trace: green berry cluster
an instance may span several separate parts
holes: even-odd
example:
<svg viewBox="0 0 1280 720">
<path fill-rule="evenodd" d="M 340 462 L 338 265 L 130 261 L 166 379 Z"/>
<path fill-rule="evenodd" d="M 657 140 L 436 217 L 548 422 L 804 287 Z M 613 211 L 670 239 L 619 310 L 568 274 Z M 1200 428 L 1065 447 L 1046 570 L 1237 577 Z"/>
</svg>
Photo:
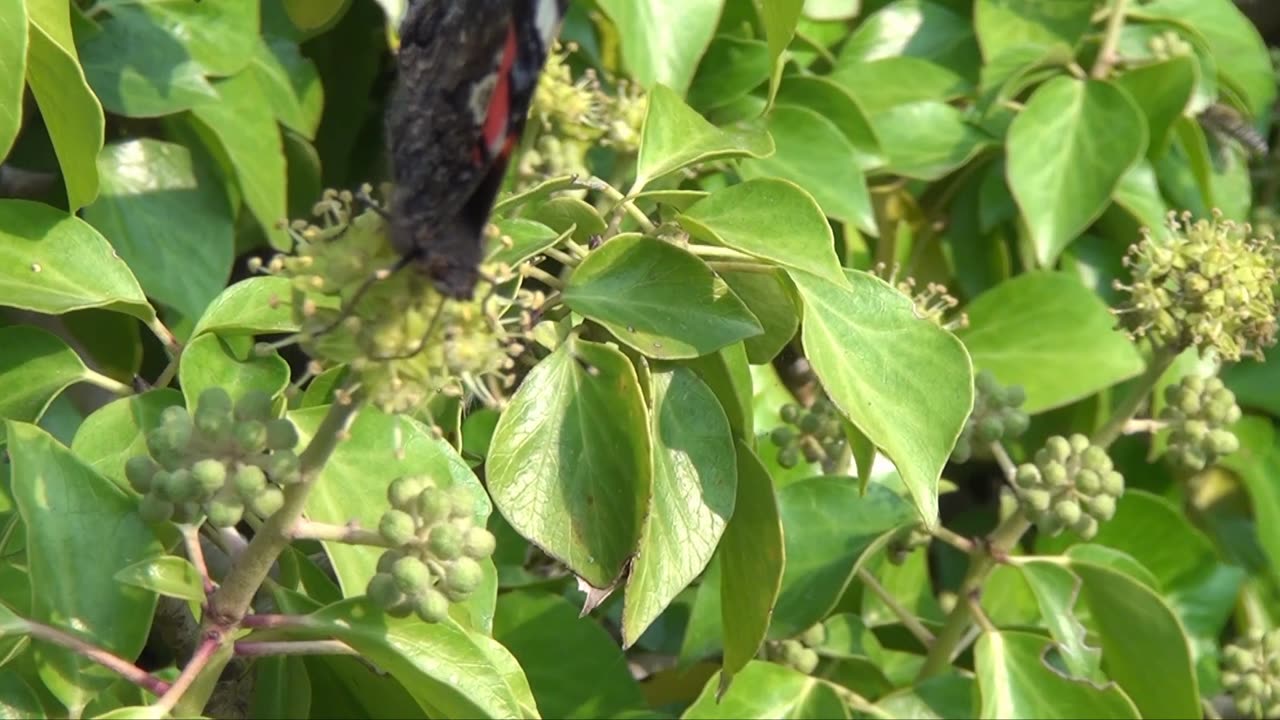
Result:
<svg viewBox="0 0 1280 720">
<path fill-rule="evenodd" d="M 886 551 L 888 559 L 895 565 L 901 565 L 911 553 L 920 548 L 925 547 L 931 542 L 932 536 L 921 522 L 902 529 L 889 541 Z"/>
<path fill-rule="evenodd" d="M 1086 541 L 1094 537 L 1100 524 L 1114 517 L 1117 501 L 1124 491 L 1124 477 L 1114 469 L 1110 457 L 1102 447 L 1090 444 L 1088 438 L 1080 434 L 1074 434 L 1070 437 L 1052 436 L 1035 455 L 1034 462 L 1018 466 L 1015 477 L 1016 492 L 1023 510 L 1042 532 L 1053 536 L 1068 527 Z"/>
<path fill-rule="evenodd" d="M 1262 349 L 1276 343 L 1278 305 L 1274 290 L 1280 277 L 1280 248 L 1271 237 L 1252 237 L 1252 227 L 1222 220 L 1216 211 L 1212 220 L 1192 223 L 1188 212 L 1180 220 L 1170 214 L 1168 240 L 1154 238 L 1148 233 L 1130 249 L 1124 260 L 1134 279 L 1128 287 L 1116 280 L 1116 288 L 1129 292 L 1129 301 L 1116 311 L 1125 318 L 1133 337 L 1148 337 L 1155 347 L 1175 352 L 1194 347 L 1202 351 L 1213 350 L 1225 360 L 1235 362 L 1244 356 L 1262 358 Z"/>
<path fill-rule="evenodd" d="M 1014 439 L 1026 431 L 1029 425 L 1029 415 L 1020 409 L 1026 398 L 1025 391 L 1018 385 L 1002 387 L 991 372 L 983 370 L 974 377 L 975 395 L 974 409 L 963 427 L 951 456 L 953 462 L 964 463 L 993 443 Z"/>
<path fill-rule="evenodd" d="M 284 502 L 283 488 L 301 481 L 299 456 L 294 452 L 300 438 L 291 420 L 274 417 L 272 397 L 260 391 L 249 391 L 235 404 L 225 389 L 215 386 L 200 393 L 194 414 L 179 405 L 164 409 L 158 426 L 145 436 L 149 454 L 128 459 L 125 468 L 128 481 L 142 496 L 138 510 L 148 522 L 178 521 L 187 523 L 196 521 L 202 512 L 214 527 L 233 527 L 248 511 L 262 518 L 275 513 Z"/>
<path fill-rule="evenodd" d="M 1218 376 L 1206 378 L 1188 374 L 1178 383 L 1167 387 L 1164 392 L 1167 403 L 1160 416 L 1171 428 L 1167 452 L 1174 462 L 1190 471 L 1199 471 L 1210 465 L 1218 458 L 1235 452 L 1239 447 L 1239 440 L 1228 427 L 1240 419 L 1241 410 L 1232 391 L 1226 388 Z"/>
<path fill-rule="evenodd" d="M 459 484 L 447 489 L 438 487 L 430 477 L 408 476 L 396 479 L 387 489 L 391 507 L 381 518 L 378 530 L 383 539 L 392 546 L 379 559 L 376 573 L 368 584 L 367 595 L 377 605 L 396 618 L 414 613 L 425 622 L 440 622 L 447 615 L 450 603 L 463 601 L 478 587 L 484 577 L 481 562 L 493 554 L 496 544 L 494 536 L 484 528 L 474 524 L 475 501 L 470 491 Z"/>
<path fill-rule="evenodd" d="M 1231 694 L 1239 711 L 1244 717 L 1267 718 L 1280 717 L 1280 630 L 1265 632 L 1257 630 L 1223 649 L 1223 669 L 1221 677 L 1224 688 Z"/>
<path fill-rule="evenodd" d="M 370 284 L 374 270 L 392 268 L 401 258 L 389 241 L 385 221 L 374 209 L 355 215 L 352 193 L 329 190 L 313 209 L 320 225 L 298 220 L 288 228 L 295 242 L 294 254 L 275 256 L 268 264 L 254 263 L 253 268 L 291 281 L 291 309 L 301 330 L 297 340 L 320 368 L 348 363 L 368 401 L 389 413 L 413 412 L 438 392 L 460 395 L 473 391 L 488 403 L 499 383 L 483 381 L 498 377 L 509 387 L 515 356 L 523 351 L 522 331 L 502 317 L 529 318 L 528 309 L 536 304 L 533 292 L 519 291 L 514 299 L 494 294 L 486 281 L 479 284 L 473 301 L 445 301 L 422 272 L 389 273 Z M 512 274 L 509 267 L 485 266 L 483 275 L 502 278 Z M 495 227 L 488 234 L 499 243 Z"/>
<path fill-rule="evenodd" d="M 826 639 L 825 627 L 819 622 L 796 638 L 775 642 L 767 643 L 763 649 L 765 658 L 776 663 L 790 667 L 804 674 L 810 674 L 817 668 L 819 657 L 816 650 Z"/>
<path fill-rule="evenodd" d="M 785 424 L 774 429 L 770 434 L 770 440 L 778 449 L 778 463 L 785 468 L 795 467 L 802 457 L 809 463 L 826 461 L 840 456 L 847 442 L 840 414 L 833 404 L 824 399 L 818 399 L 807 410 L 794 403 L 785 404 L 780 409 L 780 418 Z"/>
</svg>

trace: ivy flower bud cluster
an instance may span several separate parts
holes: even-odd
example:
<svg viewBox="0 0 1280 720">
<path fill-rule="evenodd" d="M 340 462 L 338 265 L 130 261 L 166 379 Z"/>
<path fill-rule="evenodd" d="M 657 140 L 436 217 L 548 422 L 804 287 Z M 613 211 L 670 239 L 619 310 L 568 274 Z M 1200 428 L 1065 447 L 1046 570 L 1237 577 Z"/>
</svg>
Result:
<svg viewBox="0 0 1280 720">
<path fill-rule="evenodd" d="M 457 485 L 443 489 L 427 476 L 407 476 L 396 479 L 387 489 L 391 508 L 381 517 L 378 532 L 392 548 L 383 553 L 377 564 L 377 572 L 367 586 L 367 596 L 391 616 L 402 617 L 415 614 L 425 622 L 439 622 L 446 617 L 451 603 L 465 601 L 483 581 L 482 562 L 493 554 L 497 543 L 494 536 L 474 522 L 475 498 L 465 486 Z"/>
<path fill-rule="evenodd" d="M 812 674 L 816 669 L 820 660 L 817 650 L 826 640 L 826 631 L 824 626 L 820 623 L 813 626 L 795 638 L 774 642 L 766 643 L 762 650 L 764 657 L 768 660 L 791 668 L 803 674 Z"/>
<path fill-rule="evenodd" d="M 1100 523 L 1110 520 L 1114 516 L 1117 501 L 1124 492 L 1124 477 L 1114 469 L 1110 457 L 1102 447 L 1092 445 L 1084 435 L 1074 433 L 1071 437 L 1052 436 L 1034 456 L 1034 462 L 1018 466 L 1015 476 L 1016 493 L 1022 510 L 1042 532 L 1054 536 L 1064 529 L 1070 529 L 1087 541 L 1096 535 Z"/>
<path fill-rule="evenodd" d="M 807 462 L 814 463 L 838 457 L 847 443 L 840 414 L 833 404 L 824 399 L 819 399 L 807 410 L 794 403 L 785 404 L 780 409 L 780 418 L 785 424 L 774 429 L 770 435 L 771 442 L 779 448 L 778 463 L 785 468 L 791 468 L 798 464 L 802 456 Z"/>
<path fill-rule="evenodd" d="M 974 408 L 962 429 L 951 457 L 952 462 L 964 463 L 994 443 L 1015 439 L 1027 430 L 1030 422 L 1029 415 L 1020 409 L 1026 399 L 1025 391 L 1018 385 L 1002 387 L 991 372 L 983 370 L 974 377 L 975 395 Z"/>
<path fill-rule="evenodd" d="M 1256 630 L 1234 643 L 1225 647 L 1222 653 L 1222 684 L 1231 695 L 1242 717 L 1265 718 L 1280 717 L 1280 630 L 1262 631 Z"/>
<path fill-rule="evenodd" d="M 235 405 L 226 390 L 215 386 L 200 393 L 194 415 L 179 405 L 164 409 L 158 426 L 145 436 L 149 455 L 136 456 L 126 461 L 125 472 L 131 487 L 142 495 L 138 512 L 149 522 L 177 521 L 192 524 L 203 514 L 214 527 L 228 527 L 237 524 L 247 512 L 263 518 L 275 513 L 284 503 L 283 488 L 301 481 L 299 458 L 295 451 L 300 436 L 289 419 L 275 417 L 272 398 L 261 391 L 249 391 Z"/>
<path fill-rule="evenodd" d="M 1178 383 L 1167 387 L 1164 393 L 1167 404 L 1160 414 L 1160 418 L 1170 426 L 1167 455 L 1178 465 L 1190 471 L 1199 471 L 1212 464 L 1219 458 L 1239 450 L 1239 440 L 1228 427 L 1241 419 L 1241 410 L 1232 391 L 1226 388 L 1219 377 L 1205 378 L 1189 374 Z"/>
<path fill-rule="evenodd" d="M 1158 239 L 1145 232 L 1142 240 L 1131 247 L 1124 261 L 1133 276 L 1130 286 L 1116 281 L 1116 288 L 1127 292 L 1130 298 L 1117 312 L 1123 316 L 1133 337 L 1148 337 L 1155 347 L 1177 353 L 1190 347 L 1215 352 L 1224 360 L 1234 362 L 1245 356 L 1261 358 L 1263 349 L 1276 343 L 1278 303 L 1275 293 L 1280 263 L 1280 249 L 1271 237 L 1252 237 L 1252 227 L 1222 220 L 1216 211 L 1213 219 L 1191 222 L 1189 213 L 1184 213 L 1180 220 L 1171 214 L 1168 221 L 1169 239 Z"/>
</svg>

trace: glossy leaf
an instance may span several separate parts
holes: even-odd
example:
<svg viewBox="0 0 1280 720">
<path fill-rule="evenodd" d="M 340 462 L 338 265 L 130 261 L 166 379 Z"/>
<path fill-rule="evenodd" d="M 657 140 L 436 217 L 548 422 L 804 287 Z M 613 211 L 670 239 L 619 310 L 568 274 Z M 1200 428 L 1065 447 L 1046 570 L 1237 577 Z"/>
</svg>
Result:
<svg viewBox="0 0 1280 720">
<path fill-rule="evenodd" d="M 519 666 L 503 647 L 485 636 L 469 633 L 452 623 L 424 623 L 416 618 L 392 619 L 376 610 L 363 599 L 352 599 L 330 606 L 308 617 L 308 625 L 315 630 L 350 645 L 363 657 L 397 679 L 429 715 L 439 717 L 475 717 L 479 718 L 538 717 L 527 687 L 512 686 L 513 679 L 506 676 L 514 669 L 518 674 Z"/>
<path fill-rule="evenodd" d="M 271 396 L 279 395 L 289 383 L 289 364 L 275 352 L 259 357 L 247 343 L 239 343 L 240 348 L 233 347 L 229 342 L 215 335 L 205 334 L 190 342 L 183 351 L 179 368 L 179 378 L 188 408 L 195 408 L 200 394 L 209 387 L 223 387 L 235 400 L 251 390 L 260 390 Z"/>
<path fill-rule="evenodd" d="M 79 357 L 62 339 L 44 330 L 31 326 L 16 325 L 0 328 L 0 382 L 6 389 L 0 396 L 0 417 L 25 422 L 35 422 L 40 419 L 53 401 L 65 388 L 84 378 L 88 371 Z"/>
<path fill-rule="evenodd" d="M 679 217 L 680 224 L 691 234 L 705 241 L 712 242 L 779 264 L 790 269 L 801 270 L 836 283 L 844 282 L 830 227 L 815 200 L 796 184 L 780 179 L 756 179 L 723 188 L 695 204 Z"/>
<path fill-rule="evenodd" d="M 774 718 L 813 719 L 849 718 L 849 712 L 843 701 L 826 681 L 805 675 L 783 665 L 753 660 L 744 667 L 723 697 L 718 697 L 721 684 L 718 673 L 710 679 L 700 695 L 681 717 L 687 720 L 720 718 L 746 720 L 770 720 Z"/>
<path fill-rule="evenodd" d="M 312 687 L 304 659 L 298 656 L 263 657 L 254 662 L 254 693 L 247 713 L 253 717 L 294 718 L 309 718 L 312 702 Z M 326 708 L 325 712 L 332 712 L 333 708 Z"/>
<path fill-rule="evenodd" d="M 190 601 L 197 604 L 203 604 L 206 600 L 204 590 L 199 572 L 191 562 L 184 558 L 170 555 L 147 559 L 124 568 L 115 574 L 115 579 L 125 584 L 151 591 L 156 594 Z"/>
<path fill-rule="evenodd" d="M 102 107 L 90 88 L 80 64 L 71 28 L 69 4 L 57 2 L 27 2 L 29 24 L 27 64 L 27 80 L 40 110 L 56 155 L 66 189 L 69 209 L 74 211 L 92 202 L 97 195 L 99 181 L 94 160 L 103 145 L 105 123 Z M 1 216 L 8 209 L 0 209 Z"/>
<path fill-rule="evenodd" d="M 943 5 L 925 0 L 895 0 L 865 19 L 854 32 L 842 49 L 840 59 L 842 63 L 854 60 L 867 61 L 902 55 L 934 61 L 941 65 L 956 68 L 976 68 L 978 59 L 978 47 L 970 21 Z"/>
<path fill-rule="evenodd" d="M 764 331 L 745 305 L 705 263 L 687 251 L 661 240 L 636 234 L 617 235 L 589 255 L 574 271 L 563 293 L 565 304 L 575 311 L 604 325 L 621 341 L 649 357 L 664 359 L 690 358 L 703 355 Z"/>
<path fill-rule="evenodd" d="M 744 339 L 743 343 L 749 360 L 753 364 L 768 363 L 790 342 L 799 327 L 800 311 L 799 299 L 793 285 L 781 269 L 768 273 L 744 272 L 726 272 L 718 273 L 761 324 L 764 333 Z"/>
<path fill-rule="evenodd" d="M 249 335 L 261 333 L 285 333 L 298 331 L 299 326 L 293 318 L 289 302 L 291 298 L 291 286 L 288 278 L 274 277 L 256 277 L 242 280 L 226 288 L 210 303 L 191 334 L 192 339 L 208 331 L 229 335 Z"/>
<path fill-rule="evenodd" d="M 725 529 L 718 553 L 721 567 L 719 587 L 704 585 L 700 592 L 719 592 L 721 598 L 729 598 L 730 602 L 720 604 L 724 653 L 721 688 L 727 688 L 735 675 L 754 658 L 766 636 L 781 587 L 785 563 L 784 535 L 777 499 L 767 471 L 756 455 L 740 440 L 736 446 L 738 474 L 736 505 L 733 516 Z"/>
<path fill-rule="evenodd" d="M 1238 452 L 1224 457 L 1221 464 L 1238 474 L 1249 496 L 1254 515 L 1258 543 L 1269 560 L 1272 568 L 1280 567 L 1280 485 L 1274 481 L 1280 474 L 1280 447 L 1277 443 L 1275 430 L 1270 420 L 1260 417 L 1247 417 L 1234 426 L 1233 430 L 1239 437 L 1241 448 Z"/>
<path fill-rule="evenodd" d="M 1101 300 L 1076 279 L 1064 273 L 1032 272 L 1012 278 L 976 298 L 965 309 L 970 326 L 958 332 L 978 369 L 991 371 L 1003 385 L 1021 384 L 1028 395 L 1024 409 L 1032 414 L 1065 405 L 1141 373 L 1145 363 L 1132 342 L 1115 328 L 1115 320 Z"/>
<path fill-rule="evenodd" d="M 1037 88 L 1009 128 L 1007 169 L 1009 185 L 1030 231 L 1038 263 L 1050 267 L 1061 252 L 1104 210 L 1120 178 L 1144 154 L 1148 138 L 1141 113 L 1129 96 L 1113 85 L 1098 81 L 1082 81 L 1060 76 Z M 1054 143 L 1043 142 L 1046 137 L 1055 138 Z"/>
<path fill-rule="evenodd" d="M 216 139 L 229 160 L 246 204 L 274 247 L 279 250 L 290 250 L 292 242 L 278 224 L 287 220 L 286 191 L 287 176 L 282 140 L 271 103 L 257 74 L 242 73 L 214 83 L 220 101 L 194 108 L 193 115 Z"/>
<path fill-rule="evenodd" d="M 25 88 L 28 38 L 27 26 L 28 22 L 25 0 L 0 0 L 0 36 L 13 39 L 0 48 L 0 158 L 6 157 L 21 127 L 23 111 L 22 102 Z"/>
<path fill-rule="evenodd" d="M 22 676 L 17 673 L 0 673 L 0 719 L 7 720 L 19 720 L 44 716 L 46 712 L 34 690 L 27 683 Z"/>
<path fill-rule="evenodd" d="M 388 505 L 385 488 L 396 478 L 407 475 L 427 475 L 441 488 L 466 487 L 474 497 L 473 522 L 478 526 L 485 527 L 492 508 L 487 496 L 469 467 L 452 447 L 415 420 L 365 408 L 350 427 L 350 438 L 341 443 L 325 465 L 315 487 L 307 499 L 307 516 L 314 521 L 341 524 L 353 521 L 366 528 L 376 528 Z M 325 541 L 325 549 L 329 556 L 344 597 L 362 595 L 375 572 L 381 548 Z M 496 571 L 491 562 L 483 562 L 485 577 L 479 590 L 466 602 L 453 608 L 452 617 L 466 626 L 487 633 L 492 626 Z M 289 416 L 297 425 L 304 448 L 329 408 L 321 407 L 292 412 Z M 391 442 L 399 433 L 401 456 L 392 449 Z"/>
<path fill-rule="evenodd" d="M 1115 84 L 1128 93 L 1142 111 L 1147 123 L 1149 134 L 1148 158 L 1158 158 L 1167 148 L 1170 131 L 1175 121 L 1186 111 L 1195 87 L 1197 68 L 1195 58 L 1188 56 L 1177 56 L 1161 62 L 1138 66 L 1127 70 L 1116 77 Z"/>
<path fill-rule="evenodd" d="M 497 263 L 505 263 L 514 267 L 521 262 L 535 256 L 555 244 L 560 237 L 559 233 L 543 224 L 524 218 L 508 218 L 494 221 L 500 233 L 489 245 L 487 261 Z"/>
<path fill-rule="evenodd" d="M 779 105 L 766 117 L 766 126 L 776 145 L 775 153 L 766 158 L 744 160 L 739 167 L 744 178 L 763 177 L 777 177 L 793 181 L 812 195 L 828 217 L 850 223 L 869 234 L 876 231 L 875 219 L 865 178 L 858 167 L 858 152 L 836 124 L 811 109 L 797 106 Z"/>
<path fill-rule="evenodd" d="M 978 695 L 976 683 L 970 675 L 948 674 L 930 678 L 903 690 L 894 692 L 878 700 L 874 705 L 896 718 L 915 718 L 921 720 L 942 720 L 946 718 L 977 717 Z"/>
<path fill-rule="evenodd" d="M 308 139 L 314 139 L 321 117 L 324 99 L 322 86 L 314 63 L 302 55 L 296 43 L 280 38 L 260 38 L 253 53 L 252 66 L 279 122 Z"/>
<path fill-rule="evenodd" d="M 685 366 L 691 370 L 708 386 L 726 415 L 732 433 L 737 439 L 754 437 L 754 426 L 753 391 L 750 364 L 743 344 L 734 344 L 714 353 L 689 361 Z"/>
<path fill-rule="evenodd" d="M 1072 719 L 1078 717 L 1103 718 L 1140 718 L 1138 710 L 1121 689 L 1113 685 L 1102 688 L 1066 678 L 1045 664 L 1043 655 L 1050 642 L 1044 638 L 1026 632 L 986 632 L 979 636 L 975 649 L 975 668 L 981 699 L 980 717 L 989 719 L 1023 717 Z"/>
<path fill-rule="evenodd" d="M 651 90 L 660 84 L 671 88 L 682 97 L 686 92 L 701 58 L 714 34 L 724 0 L 601 0 L 600 5 L 621 35 L 622 58 L 630 76 Z M 654 28 L 662 28 L 662 32 L 654 32 Z"/>
<path fill-rule="evenodd" d="M 867 112 L 859 100 L 833 78 L 813 76 L 791 76 L 780 88 L 777 98 L 778 102 L 806 108 L 817 113 L 833 123 L 846 137 L 855 149 L 858 166 L 866 171 L 880 166 L 884 161 L 879 142 Z"/>
<path fill-rule="evenodd" d="M 873 116 L 873 123 L 887 159 L 885 170 L 914 179 L 929 180 L 939 179 L 967 162 L 986 146 L 992 144 L 992 139 L 982 131 L 966 122 L 961 112 L 952 106 L 936 100 L 926 100 L 896 106 Z"/>
<path fill-rule="evenodd" d="M 619 351 L 606 346 L 571 340 L 538 364 L 526 377 L 497 423 L 486 466 L 487 485 L 495 503 L 511 526 L 597 588 L 609 587 L 620 575 L 637 544 L 651 493 L 652 456 L 644 402 L 632 363 Z"/>
<path fill-rule="evenodd" d="M 770 99 L 775 96 L 780 82 L 785 58 L 784 54 L 794 35 L 804 4 L 804 0 L 775 0 L 758 6 L 767 41 L 772 68 L 770 74 Z"/>
<path fill-rule="evenodd" d="M 911 300 L 878 278 L 864 273 L 848 271 L 849 289 L 799 272 L 792 275 L 805 302 L 802 338 L 808 358 L 832 401 L 897 467 L 923 520 L 930 526 L 937 522 L 938 479 L 973 404 L 972 369 L 968 353 L 954 336 L 915 314 Z"/>
<path fill-rule="evenodd" d="M 739 100 L 768 79 L 771 72 L 770 48 L 763 42 L 727 35 L 716 36 L 709 46 L 689 89 L 687 101 L 692 107 L 703 110 L 715 108 Z"/>
<path fill-rule="evenodd" d="M 622 620 L 623 646 L 632 645 L 674 598 L 704 570 L 716 548 L 734 511 L 738 473 L 734 442 L 725 413 L 713 392 L 688 368 L 676 367 L 670 371 L 653 373 L 650 430 L 653 446 L 652 498 L 641 531 L 637 552 L 628 580 Z"/>
<path fill-rule="evenodd" d="M 1065 567 L 1044 563 L 1026 563 L 1017 566 L 1038 604 L 1041 617 L 1058 643 L 1058 649 L 1064 664 L 1073 679 L 1086 680 L 1097 683 L 1103 680 L 1100 674 L 1100 649 L 1089 645 L 1086 635 L 1086 630 L 1074 613 L 1080 590 L 1080 580 Z"/>
<path fill-rule="evenodd" d="M 989 61 L 1012 49 L 1029 46 L 1050 48 L 1057 46 L 1073 49 L 1090 26 L 1094 5 L 1093 0 L 977 0 L 974 9 L 974 21 L 978 40 L 985 58 Z"/>
<path fill-rule="evenodd" d="M 837 64 L 829 77 L 854 97 L 867 114 L 874 116 L 898 106 L 926 101 L 946 101 L 972 92 L 971 83 L 953 69 L 928 60 L 907 56 L 893 56 L 870 61 L 859 60 Z"/>
<path fill-rule="evenodd" d="M 610 717 L 645 704 L 639 685 L 627 670 L 625 660 L 615 641 L 600 625 L 589 618 L 580 618 L 577 610 L 562 598 L 551 594 L 527 590 L 505 593 L 499 598 L 493 637 L 509 650 L 525 669 L 541 714 L 551 718 L 591 718 Z"/>
<path fill-rule="evenodd" d="M 773 142 L 766 134 L 752 131 L 731 131 L 715 127 L 690 107 L 669 87 L 659 85 L 650 90 L 647 110 L 642 130 L 635 181 L 630 192 L 635 194 L 653 180 L 690 165 L 717 159 L 748 156 L 759 157 L 766 156 L 773 152 Z M 638 0 L 635 4 L 639 7 L 649 0 Z"/>
<path fill-rule="evenodd" d="M 157 597 L 152 593 L 117 582 L 113 576 L 123 568 L 163 552 L 151 530 L 136 514 L 133 500 L 111 482 L 83 464 L 45 432 L 25 423 L 9 421 L 7 425 L 12 471 L 12 491 L 26 529 L 26 552 L 33 592 L 32 619 L 83 634 L 96 645 L 128 659 L 136 658 L 146 640 Z M 96 690 L 107 686 L 115 677 L 81 655 L 51 645 L 37 644 L 41 678 L 58 699 L 74 711 L 84 707 Z"/>
<path fill-rule="evenodd" d="M 234 229 L 230 206 L 213 174 L 199 165 L 184 146 L 145 138 L 108 145 L 97 158 L 102 185 L 98 200 L 84 210 L 84 218 L 104 235 L 137 276 L 149 296 L 191 318 L 197 318 L 225 286 L 234 250 Z"/>
</svg>

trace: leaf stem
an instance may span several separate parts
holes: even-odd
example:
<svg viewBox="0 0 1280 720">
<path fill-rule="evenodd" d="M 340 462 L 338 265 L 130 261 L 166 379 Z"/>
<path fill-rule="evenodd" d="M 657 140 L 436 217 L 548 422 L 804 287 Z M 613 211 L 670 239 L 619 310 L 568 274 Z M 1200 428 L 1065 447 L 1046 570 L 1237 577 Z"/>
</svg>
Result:
<svg viewBox="0 0 1280 720">
<path fill-rule="evenodd" d="M 147 322 L 146 325 L 162 344 L 174 360 L 180 355 L 183 348 L 182 343 L 178 341 L 172 332 L 157 318 Z"/>
<path fill-rule="evenodd" d="M 522 274 L 528 277 L 532 277 L 542 282 L 557 291 L 562 291 L 566 284 L 559 278 L 533 265 L 523 265 L 520 270 Z"/>
<path fill-rule="evenodd" d="M 206 633 L 190 660 L 183 669 L 179 676 L 162 696 L 151 707 L 163 714 L 170 713 L 209 664 L 222 643 L 222 634 L 216 631 Z"/>
<path fill-rule="evenodd" d="M 260 657 L 278 655 L 290 655 L 294 656 L 311 655 L 358 655 L 358 652 L 345 643 L 337 640 L 319 640 L 317 641 L 242 641 L 234 644 L 234 650 L 236 655 L 244 657 Z"/>
<path fill-rule="evenodd" d="M 600 192 L 614 202 L 636 221 L 645 233 L 653 233 L 656 227 L 648 217 L 628 197 L 608 183 L 601 179 L 593 176 L 583 182 L 584 187 Z"/>
<path fill-rule="evenodd" d="M 1118 58 L 1117 49 L 1125 17 L 1128 0 L 1113 0 L 1108 19 L 1103 42 L 1092 70 L 1092 77 L 1096 79 L 1105 79 L 1109 74 Z"/>
<path fill-rule="evenodd" d="M 170 689 L 169 683 L 156 677 L 124 659 L 102 648 L 93 645 L 57 628 L 33 620 L 23 619 L 17 630 L 34 638 L 63 647 L 116 673 L 126 680 L 157 696 L 162 695 Z"/>
<path fill-rule="evenodd" d="M 200 540 L 200 530 L 198 526 L 187 524 L 180 524 L 179 528 L 182 535 L 188 558 L 194 566 L 200 576 L 206 597 L 215 590 L 215 586 L 210 575 L 206 562 Z"/>
<path fill-rule="evenodd" d="M 931 647 L 935 640 L 933 635 L 908 608 L 904 606 L 885 588 L 878 581 L 870 572 L 863 568 L 857 568 L 857 578 L 882 601 L 925 648 Z"/>
<path fill-rule="evenodd" d="M 938 539 L 965 553 L 971 553 L 975 551 L 975 546 L 974 542 L 941 525 L 940 525 L 932 531 L 932 535 Z"/>
<path fill-rule="evenodd" d="M 354 522 L 342 525 L 314 522 L 301 517 L 289 532 L 291 538 L 296 540 L 304 539 L 339 542 L 347 544 L 383 547 L 392 547 L 378 532 L 362 528 Z"/>
<path fill-rule="evenodd" d="M 1123 433 L 1125 427 L 1146 401 L 1160 378 L 1176 360 L 1178 354 L 1165 348 L 1157 351 L 1144 373 L 1135 381 L 1128 394 L 1113 411 L 1111 418 L 1093 437 L 1092 444 L 1107 448 Z"/>
<path fill-rule="evenodd" d="M 133 388 L 110 377 L 97 372 L 91 369 L 85 368 L 81 377 L 81 380 L 106 390 L 114 394 L 122 397 L 132 395 L 134 392 Z"/>
</svg>

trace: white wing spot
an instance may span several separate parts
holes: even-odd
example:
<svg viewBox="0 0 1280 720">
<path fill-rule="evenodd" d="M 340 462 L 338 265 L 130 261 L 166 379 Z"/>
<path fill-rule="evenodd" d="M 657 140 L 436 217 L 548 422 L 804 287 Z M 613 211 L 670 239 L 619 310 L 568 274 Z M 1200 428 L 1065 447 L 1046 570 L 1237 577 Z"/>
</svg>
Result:
<svg viewBox="0 0 1280 720">
<path fill-rule="evenodd" d="M 469 102 L 469 107 L 476 125 L 483 126 L 487 117 L 492 95 L 497 83 L 498 77 L 496 73 L 491 73 L 482 80 L 474 85 L 471 91 Z"/>
</svg>

